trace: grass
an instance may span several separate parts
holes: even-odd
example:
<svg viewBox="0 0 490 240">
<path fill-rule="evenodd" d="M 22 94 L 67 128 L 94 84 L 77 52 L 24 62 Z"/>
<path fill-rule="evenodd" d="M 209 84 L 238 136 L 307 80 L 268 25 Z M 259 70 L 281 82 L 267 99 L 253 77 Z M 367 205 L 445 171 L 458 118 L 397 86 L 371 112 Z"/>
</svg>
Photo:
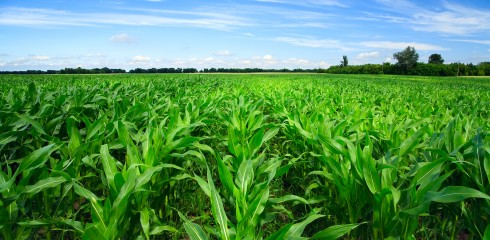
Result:
<svg viewBox="0 0 490 240">
<path fill-rule="evenodd" d="M 442 78 L 372 75 L 284 74 L 137 74 L 114 75 L 0 75 L 0 239 L 260 239 L 485 239 L 490 237 L 490 186 L 490 78 Z"/>
</svg>

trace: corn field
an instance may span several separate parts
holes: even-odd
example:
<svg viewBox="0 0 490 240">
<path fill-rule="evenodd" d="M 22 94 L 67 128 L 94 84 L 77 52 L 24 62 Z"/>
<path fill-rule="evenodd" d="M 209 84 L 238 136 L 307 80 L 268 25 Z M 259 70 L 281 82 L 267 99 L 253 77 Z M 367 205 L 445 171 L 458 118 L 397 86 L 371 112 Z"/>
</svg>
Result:
<svg viewBox="0 0 490 240">
<path fill-rule="evenodd" d="M 116 75 L 1 75 L 0 83 L 0 239 L 298 239 L 490 239 L 490 78 L 439 78 L 310 74 L 150 75 Z"/>
</svg>

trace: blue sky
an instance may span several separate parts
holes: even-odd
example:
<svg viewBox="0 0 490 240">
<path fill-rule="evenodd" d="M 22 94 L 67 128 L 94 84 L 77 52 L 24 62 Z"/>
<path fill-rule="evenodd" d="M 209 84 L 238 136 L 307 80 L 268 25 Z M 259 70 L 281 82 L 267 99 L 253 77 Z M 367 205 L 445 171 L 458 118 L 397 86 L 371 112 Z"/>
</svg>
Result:
<svg viewBox="0 0 490 240">
<path fill-rule="evenodd" d="M 447 62 L 477 63 L 490 60 L 490 0 L 457 1 L 451 0 L 367 0 L 363 1 L 345 0 L 251 0 L 247 1 L 221 0 L 204 1 L 194 0 L 107 0 L 62 1 L 58 0 L 0 0 L 0 70 L 57 69 L 68 67 L 82 67 L 86 68 L 105 67 L 126 69 L 159 67 L 194 67 L 199 69 L 213 67 L 308 68 L 326 67 L 339 64 L 343 55 L 347 55 L 351 64 L 393 62 L 392 55 L 409 45 L 415 47 L 420 56 L 419 61 L 426 62 L 431 53 L 440 53 Z"/>
</svg>

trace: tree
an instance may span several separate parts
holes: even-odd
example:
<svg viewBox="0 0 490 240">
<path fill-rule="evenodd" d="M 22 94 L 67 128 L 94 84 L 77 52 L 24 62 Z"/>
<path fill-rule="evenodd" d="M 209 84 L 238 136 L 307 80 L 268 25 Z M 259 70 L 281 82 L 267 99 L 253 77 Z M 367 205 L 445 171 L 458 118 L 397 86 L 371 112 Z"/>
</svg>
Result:
<svg viewBox="0 0 490 240">
<path fill-rule="evenodd" d="M 443 64 L 444 62 L 444 60 L 440 54 L 434 54 L 430 55 L 428 62 L 430 64 Z"/>
<path fill-rule="evenodd" d="M 342 62 L 341 60 L 341 65 L 339 66 L 343 67 L 347 67 L 348 65 L 348 59 L 346 55 L 344 55 L 343 58 Z"/>
<path fill-rule="evenodd" d="M 416 52 L 415 48 L 408 46 L 407 48 L 400 52 L 395 53 L 394 52 L 393 57 L 398 61 L 397 64 L 402 70 L 406 72 L 406 73 L 416 65 L 419 58 L 419 54 Z"/>
</svg>

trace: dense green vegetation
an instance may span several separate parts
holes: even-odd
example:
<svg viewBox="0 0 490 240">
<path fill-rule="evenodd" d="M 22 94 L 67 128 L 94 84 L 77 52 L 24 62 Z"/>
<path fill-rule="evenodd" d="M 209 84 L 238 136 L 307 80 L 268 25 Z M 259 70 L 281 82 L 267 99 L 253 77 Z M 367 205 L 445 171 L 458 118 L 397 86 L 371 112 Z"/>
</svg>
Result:
<svg viewBox="0 0 490 240">
<path fill-rule="evenodd" d="M 396 64 L 385 63 L 383 64 L 369 64 L 345 66 L 332 66 L 324 71 L 327 73 L 338 74 L 380 74 L 403 75 L 432 76 L 490 76 L 490 62 L 483 62 L 476 65 L 472 64 L 463 64 L 457 63 L 445 64 L 423 63 L 416 63 L 411 69 L 401 67 Z"/>
<path fill-rule="evenodd" d="M 442 78 L 366 75 L 292 74 L 235 74 L 231 75 L 191 74 L 121 75 L 0 75 L 0 239 L 185 239 L 336 239 L 490 239 L 490 78 Z"/>
</svg>

